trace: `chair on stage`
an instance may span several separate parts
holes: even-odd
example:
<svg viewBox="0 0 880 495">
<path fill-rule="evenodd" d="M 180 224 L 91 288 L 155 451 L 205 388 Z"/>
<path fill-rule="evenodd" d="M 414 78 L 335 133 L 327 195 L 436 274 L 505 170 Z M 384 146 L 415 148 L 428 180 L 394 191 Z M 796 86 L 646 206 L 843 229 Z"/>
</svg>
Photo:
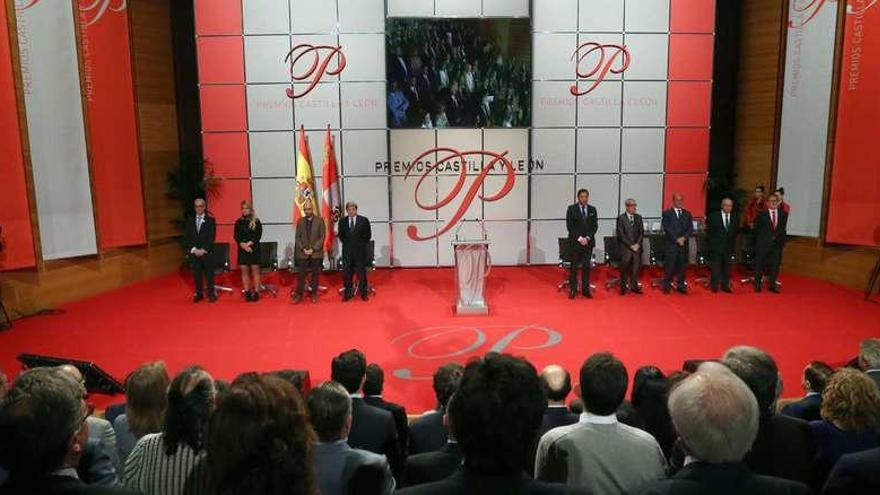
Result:
<svg viewBox="0 0 880 495">
<path fill-rule="evenodd" d="M 608 290 L 615 286 L 619 286 L 621 282 L 620 274 L 621 256 L 620 244 L 616 236 L 607 236 L 603 238 L 604 252 L 604 257 L 606 269 L 606 277 L 605 288 Z M 612 268 L 618 271 L 615 278 L 611 272 Z"/>
<path fill-rule="evenodd" d="M 274 273 L 278 271 L 278 243 L 273 241 L 271 242 L 260 242 L 260 270 L 263 275 Z M 277 298 L 278 290 L 278 286 L 273 284 L 262 282 L 258 288 L 259 292 L 266 292 L 271 294 L 273 298 Z"/>
<path fill-rule="evenodd" d="M 696 270 L 702 270 L 702 275 L 696 276 L 694 280 L 694 284 L 700 284 L 708 288 L 711 280 L 710 256 L 708 252 L 708 244 L 706 232 L 701 230 L 695 233 L 689 242 L 689 262 Z M 709 272 L 705 272 L 708 268 Z"/>
<path fill-rule="evenodd" d="M 558 292 L 569 287 L 569 281 L 568 274 L 571 268 L 572 260 L 572 250 L 571 241 L 566 237 L 558 237 L 558 247 L 559 267 L 565 271 L 566 276 L 557 286 Z M 594 252 L 589 261 L 592 270 L 596 265 L 596 259 Z M 596 286 L 591 281 L 590 288 L 591 290 L 595 290 Z"/>
<path fill-rule="evenodd" d="M 218 276 L 228 273 L 230 270 L 230 243 L 214 243 L 214 247 L 210 254 L 215 280 L 215 292 L 233 292 L 234 290 L 228 286 L 216 283 L 216 280 Z"/>
<path fill-rule="evenodd" d="M 749 232 L 740 235 L 737 241 L 739 245 L 737 261 L 740 267 L 752 274 L 739 279 L 742 287 L 748 284 L 754 284 L 755 280 L 754 272 L 755 268 L 756 246 L 756 241 L 753 234 Z M 775 286 L 782 287 L 782 282 L 777 278 Z"/>
<path fill-rule="evenodd" d="M 367 249 L 368 266 L 364 268 L 367 271 L 375 271 L 376 267 L 375 252 L 375 241 L 371 239 L 368 244 Z M 373 295 L 376 294 L 375 286 L 368 284 L 367 289 L 369 294 Z M 343 262 L 341 256 L 340 256 L 337 261 L 336 265 L 341 273 Z M 353 295 L 358 295 L 358 289 L 356 285 L 353 289 Z M 344 292 L 344 287 L 340 287 L 337 292 L 341 294 Z"/>
<path fill-rule="evenodd" d="M 655 232 L 647 235 L 650 249 L 650 266 L 655 268 L 663 269 L 665 262 L 665 234 Z M 654 288 L 661 286 L 663 281 L 663 276 L 658 277 L 651 277 L 650 282 L 651 287 Z"/>
</svg>

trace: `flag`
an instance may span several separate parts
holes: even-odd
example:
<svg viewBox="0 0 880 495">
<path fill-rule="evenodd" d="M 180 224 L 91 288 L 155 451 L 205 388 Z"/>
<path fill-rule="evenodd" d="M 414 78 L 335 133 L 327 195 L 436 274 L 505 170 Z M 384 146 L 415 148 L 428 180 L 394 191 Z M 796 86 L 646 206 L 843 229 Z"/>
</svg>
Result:
<svg viewBox="0 0 880 495">
<path fill-rule="evenodd" d="M 294 195 L 293 219 L 296 224 L 300 218 L 305 217 L 304 208 L 304 204 L 311 203 L 316 216 L 320 216 L 316 198 L 316 192 L 312 170 L 310 153 L 304 128 L 305 127 L 301 126 L 300 133 L 300 137 L 296 161 L 296 182 Z"/>
<path fill-rule="evenodd" d="M 342 212 L 340 188 L 335 153 L 329 125 L 328 124 L 324 146 L 322 177 L 322 192 L 321 215 L 324 220 L 326 229 L 325 243 L 324 247 L 329 256 L 332 257 L 337 235 L 336 228 Z"/>
</svg>

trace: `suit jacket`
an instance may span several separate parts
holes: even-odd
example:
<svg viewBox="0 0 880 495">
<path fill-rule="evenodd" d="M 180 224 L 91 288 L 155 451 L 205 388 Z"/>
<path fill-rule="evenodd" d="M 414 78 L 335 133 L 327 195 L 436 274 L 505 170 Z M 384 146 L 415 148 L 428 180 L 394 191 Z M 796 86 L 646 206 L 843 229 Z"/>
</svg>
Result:
<svg viewBox="0 0 880 495">
<path fill-rule="evenodd" d="M 706 494 L 717 495 L 808 495 L 812 493 L 806 485 L 790 481 L 753 473 L 742 463 L 712 464 L 698 461 L 685 466 L 673 477 L 652 482 L 634 493 L 641 495 L 702 495 Z"/>
<path fill-rule="evenodd" d="M 355 225 L 354 229 L 349 228 L 349 216 L 343 216 L 339 221 L 337 230 L 339 239 L 342 244 L 342 255 L 343 261 L 351 261 L 365 264 L 371 260 L 367 260 L 368 252 L 368 246 L 372 237 L 370 220 L 366 217 L 358 215 L 355 218 Z"/>
<path fill-rule="evenodd" d="M 579 202 L 569 206 L 566 213 L 566 224 L 569 240 L 576 244 L 578 237 L 589 237 L 589 241 L 587 248 L 595 247 L 596 243 L 595 236 L 598 229 L 598 217 L 596 208 L 588 204 L 586 208 L 587 215 L 586 218 L 582 215 Z"/>
<path fill-rule="evenodd" d="M 363 450 L 351 448 L 343 439 L 335 442 L 322 442 L 316 445 L 314 452 L 314 460 L 316 484 L 321 495 L 344 495 L 349 480 L 358 467 L 367 464 L 372 464 L 380 467 L 385 473 L 381 494 L 390 494 L 395 489 L 395 483 L 387 460 L 384 456 Z"/>
<path fill-rule="evenodd" d="M 709 213 L 706 222 L 706 234 L 708 246 L 711 256 L 720 255 L 728 258 L 734 251 L 735 242 L 739 229 L 739 219 L 736 212 L 731 212 L 727 231 L 724 227 L 722 212 L 720 210 Z"/>
<path fill-rule="evenodd" d="M 305 217 L 301 218 L 296 226 L 295 235 L 295 259 L 301 259 L 313 258 L 319 260 L 323 259 L 324 254 L 323 249 L 325 237 L 325 228 L 323 220 L 317 216 L 313 216 L 311 223 L 311 231 L 307 230 L 308 222 Z M 303 251 L 309 248 L 313 249 L 311 256 L 306 255 Z"/>
<path fill-rule="evenodd" d="M 673 247 L 677 246 L 676 239 L 680 237 L 691 237 L 693 234 L 693 218 L 691 214 L 688 210 L 682 208 L 680 218 L 676 216 L 675 208 L 671 208 L 663 212 L 662 217 L 661 224 L 665 234 L 666 243 L 667 247 Z"/>
<path fill-rule="evenodd" d="M 406 465 L 404 486 L 412 486 L 441 480 L 450 476 L 456 472 L 461 465 L 462 455 L 457 443 L 449 442 L 441 450 L 413 455 L 407 458 Z"/>
<path fill-rule="evenodd" d="M 111 487 L 88 485 L 76 478 L 66 476 L 49 475 L 35 480 L 31 479 L 21 483 L 12 481 L 0 487 L 0 495 L 31 495 L 35 494 L 44 495 L 136 495 L 142 492 L 121 487 Z"/>
<path fill-rule="evenodd" d="M 432 411 L 421 416 L 410 424 L 410 431 L 409 454 L 416 454 L 441 450 L 448 440 L 448 432 L 446 427 L 443 423 L 443 413 L 438 411 Z"/>
<path fill-rule="evenodd" d="M 392 470 L 397 474 L 401 472 L 403 465 L 403 458 L 399 448 L 395 424 L 392 414 L 385 410 L 366 404 L 362 398 L 352 398 L 352 426 L 348 438 L 348 443 L 352 448 L 366 450 L 378 454 L 385 455 L 391 465 Z"/>
<path fill-rule="evenodd" d="M 77 472 L 81 480 L 90 485 L 111 486 L 116 486 L 120 484 L 120 479 L 119 472 L 103 442 L 101 440 L 90 437 L 80 458 Z M 115 444 L 112 452 L 115 458 L 116 450 Z"/>
<path fill-rule="evenodd" d="M 507 476 L 494 476 L 482 475 L 470 472 L 466 468 L 462 468 L 451 476 L 439 481 L 408 488 L 398 491 L 400 495 L 500 495 L 588 495 L 589 492 L 559 484 L 536 481 L 529 478 L 524 474 Z"/>
<path fill-rule="evenodd" d="M 616 227 L 616 236 L 622 250 L 625 249 L 632 251 L 630 246 L 637 244 L 641 246 L 644 236 L 644 226 L 642 216 L 638 214 L 633 215 L 634 221 L 632 225 L 629 222 L 627 213 L 623 213 L 617 218 Z"/>
<path fill-rule="evenodd" d="M 539 430 L 538 438 L 551 429 L 572 424 L 577 423 L 579 419 L 578 416 L 568 411 L 567 407 L 563 406 L 551 406 L 546 409 L 543 417 L 541 426 Z"/>
<path fill-rule="evenodd" d="M 401 453 L 405 454 L 408 450 L 409 430 L 408 419 L 406 411 L 404 407 L 398 404 L 386 401 L 380 396 L 365 396 L 364 401 L 369 405 L 391 412 L 395 423 Z"/>
<path fill-rule="evenodd" d="M 769 210 L 766 209 L 759 212 L 756 217 L 754 227 L 754 233 L 756 241 L 756 247 L 757 251 L 768 250 L 775 247 L 781 247 L 784 243 L 786 237 L 787 221 L 788 215 L 780 209 L 777 209 L 777 227 L 773 229 Z"/>
<path fill-rule="evenodd" d="M 822 402 L 822 395 L 818 393 L 807 395 L 807 396 L 795 402 L 788 404 L 782 409 L 781 414 L 801 419 L 805 421 L 817 421 L 822 419 L 820 413 Z"/>
<path fill-rule="evenodd" d="M 192 215 L 187 218 L 184 228 L 184 245 L 188 254 L 194 248 L 203 249 L 209 252 L 213 250 L 216 234 L 216 223 L 214 217 L 206 212 L 204 218 L 201 228 L 197 230 L 196 221 L 196 216 Z"/>
<path fill-rule="evenodd" d="M 750 451 L 745 457 L 744 462 L 754 473 L 796 481 L 812 486 L 815 481 L 814 460 L 816 449 L 811 430 L 807 422 L 786 416 L 774 415 L 760 418 L 759 431 Z"/>
<path fill-rule="evenodd" d="M 875 493 L 880 493 L 880 447 L 860 452 L 843 455 L 834 466 L 826 482 L 822 494 L 827 495 L 853 495 Z"/>
<path fill-rule="evenodd" d="M 89 438 L 90 446 L 94 441 L 94 447 L 103 450 L 95 459 L 100 459 L 102 462 L 108 460 L 112 463 L 115 473 L 121 472 L 122 466 L 118 457 L 118 451 L 116 443 L 116 435 L 112 424 L 106 419 L 93 416 L 89 416 L 87 420 L 89 428 Z M 90 481 L 89 484 L 105 484 Z"/>
</svg>

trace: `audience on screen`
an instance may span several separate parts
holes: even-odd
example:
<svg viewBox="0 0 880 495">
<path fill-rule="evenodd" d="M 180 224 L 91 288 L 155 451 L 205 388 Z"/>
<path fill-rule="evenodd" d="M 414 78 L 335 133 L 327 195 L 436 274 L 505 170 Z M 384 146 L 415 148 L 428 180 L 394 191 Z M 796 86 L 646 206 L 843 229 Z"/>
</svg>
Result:
<svg viewBox="0 0 880 495">
<path fill-rule="evenodd" d="M 408 426 L 395 420 L 396 405 L 383 399 L 384 373 L 359 350 L 344 351 L 331 362 L 332 380 L 310 391 L 308 372 L 285 370 L 267 373 L 247 372 L 223 386 L 198 365 L 184 369 L 170 382 L 163 362 L 147 363 L 131 373 L 127 381 L 125 412 L 114 421 L 120 441 L 130 434 L 135 444 L 121 469 L 104 457 L 89 438 L 92 423 L 105 435 L 86 400 L 84 383 L 70 366 L 25 370 L 10 384 L 0 372 L 0 495 L 26 493 L 190 493 L 386 494 L 403 486 L 403 493 L 588 493 L 597 494 L 738 493 L 835 494 L 880 492 L 880 389 L 875 382 L 877 338 L 861 342 L 858 362 L 836 370 L 818 361 L 806 366 L 802 385 L 811 399 L 819 394 L 818 418 L 808 422 L 796 417 L 790 404 L 777 414 L 781 383 L 775 360 L 768 352 L 749 346 L 732 347 L 716 362 L 704 362 L 695 373 L 675 372 L 668 375 L 655 366 L 643 366 L 634 373 L 629 409 L 623 407 L 629 377 L 623 364 L 610 353 L 597 353 L 585 359 L 576 384 L 565 367 L 550 364 L 539 373 L 524 359 L 492 353 L 463 365 L 451 362 L 438 368 L 432 381 L 438 408 L 412 420 L 409 442 L 396 440 Z M 564 406 L 569 396 L 579 395 L 583 410 L 579 417 Z M 352 434 L 360 418 L 362 431 L 360 438 Z M 618 416 L 622 410 L 630 416 L 626 425 Z M 369 452 L 359 442 L 387 452 Z"/>
</svg>

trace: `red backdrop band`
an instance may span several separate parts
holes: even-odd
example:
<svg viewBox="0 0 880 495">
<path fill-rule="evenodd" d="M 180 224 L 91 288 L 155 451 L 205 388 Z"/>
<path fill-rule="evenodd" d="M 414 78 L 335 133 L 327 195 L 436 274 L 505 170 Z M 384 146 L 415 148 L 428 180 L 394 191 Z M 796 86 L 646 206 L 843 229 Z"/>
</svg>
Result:
<svg viewBox="0 0 880 495">
<path fill-rule="evenodd" d="M 700 218 L 705 217 L 706 197 L 706 174 L 683 174 L 667 173 L 664 177 L 663 208 L 664 210 L 672 207 L 672 194 L 679 193 L 683 194 L 685 208 L 689 210 L 695 218 Z"/>
<path fill-rule="evenodd" d="M 81 25 L 83 31 L 81 39 L 84 64 L 83 87 L 88 109 L 88 137 L 91 152 L 92 178 L 96 201 L 99 243 L 102 248 L 136 245 L 146 242 L 146 232 L 133 87 L 128 19 L 126 10 L 117 11 L 109 10 L 100 15 L 98 9 L 86 10 L 87 6 L 95 3 L 91 0 L 79 0 Z"/>
<path fill-rule="evenodd" d="M 830 242 L 874 246 L 880 244 L 880 168 L 876 154 L 871 148 L 880 133 L 880 121 L 877 117 L 877 96 L 880 92 L 880 5 L 864 0 L 849 0 L 847 9 L 855 11 L 846 15 L 843 54 L 841 67 L 837 122 L 826 240 Z"/>
<path fill-rule="evenodd" d="M 0 108 L 4 109 L 0 114 L 0 158 L 0 202 L 0 220 L 6 245 L 0 255 L 0 271 L 35 266 L 35 257 L 22 151 L 13 74 L 13 70 L 8 32 L 8 20 L 5 5 L 0 10 Z"/>
</svg>

